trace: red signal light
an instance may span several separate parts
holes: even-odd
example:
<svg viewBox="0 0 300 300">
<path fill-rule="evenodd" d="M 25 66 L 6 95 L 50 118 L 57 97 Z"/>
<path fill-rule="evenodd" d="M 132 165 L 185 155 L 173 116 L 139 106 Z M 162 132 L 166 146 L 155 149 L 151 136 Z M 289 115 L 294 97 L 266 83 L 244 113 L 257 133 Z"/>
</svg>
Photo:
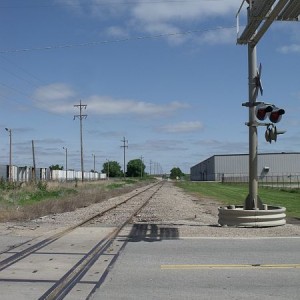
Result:
<svg viewBox="0 0 300 300">
<path fill-rule="evenodd" d="M 272 106 L 270 105 L 263 104 L 259 104 L 256 109 L 256 115 L 257 119 L 261 120 L 262 121 L 266 119 L 270 112 L 272 112 Z"/>
<path fill-rule="evenodd" d="M 272 123 L 278 123 L 281 119 L 283 114 L 285 114 L 285 110 L 284 109 L 280 109 L 276 107 L 275 106 L 270 114 L 269 118 Z"/>
</svg>

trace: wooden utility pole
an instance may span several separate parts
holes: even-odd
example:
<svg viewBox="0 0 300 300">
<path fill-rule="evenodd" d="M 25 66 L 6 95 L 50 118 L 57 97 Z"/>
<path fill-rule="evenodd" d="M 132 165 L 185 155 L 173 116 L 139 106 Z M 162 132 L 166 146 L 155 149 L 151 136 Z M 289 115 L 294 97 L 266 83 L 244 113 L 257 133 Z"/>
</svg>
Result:
<svg viewBox="0 0 300 300">
<path fill-rule="evenodd" d="M 36 182 L 36 168 L 35 155 L 34 142 L 32 139 L 32 148 L 33 164 L 33 169 L 32 171 L 33 181 Z"/>
<path fill-rule="evenodd" d="M 123 142 L 123 145 L 119 146 L 124 149 L 124 177 L 125 179 L 126 173 L 126 151 L 125 149 L 128 148 L 128 140 L 125 139 L 125 137 L 122 138 L 124 139 L 120 141 Z"/>
<path fill-rule="evenodd" d="M 10 144 L 9 149 L 9 182 L 12 182 L 13 181 L 12 174 L 12 130 L 7 128 L 4 129 L 9 133 L 9 146 Z"/>
<path fill-rule="evenodd" d="M 74 105 L 74 107 L 79 108 L 80 112 L 80 114 L 78 115 L 74 115 L 74 121 L 75 119 L 75 118 L 79 118 L 80 122 L 80 136 L 81 154 L 81 167 L 82 179 L 82 183 L 84 180 L 84 173 L 83 156 L 83 147 L 82 130 L 82 120 L 87 118 L 87 115 L 82 114 L 82 110 L 85 109 L 86 109 L 87 105 L 82 104 L 80 99 L 80 104 L 78 105 Z"/>
<path fill-rule="evenodd" d="M 68 180 L 67 172 L 68 174 L 68 164 L 67 166 L 68 160 L 68 151 L 67 147 L 63 147 L 64 150 L 65 148 L 65 162 L 66 174 L 65 179 L 66 177 L 66 184 Z"/>
</svg>

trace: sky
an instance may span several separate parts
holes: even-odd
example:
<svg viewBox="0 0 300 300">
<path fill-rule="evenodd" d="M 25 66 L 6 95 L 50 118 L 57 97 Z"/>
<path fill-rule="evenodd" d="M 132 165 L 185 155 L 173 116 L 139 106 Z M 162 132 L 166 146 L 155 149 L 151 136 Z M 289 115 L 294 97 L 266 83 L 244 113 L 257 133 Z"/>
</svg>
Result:
<svg viewBox="0 0 300 300">
<path fill-rule="evenodd" d="M 240 14 L 240 28 L 236 27 L 236 14 L 243 0 L 25 0 L 0 0 L 0 164 L 9 164 L 9 133 L 4 128 L 11 129 L 12 151 L 12 164 L 19 166 L 33 166 L 32 140 L 34 144 L 36 167 L 47 167 L 58 164 L 65 167 L 65 148 L 68 149 L 68 169 L 80 170 L 80 135 L 79 104 L 85 105 L 81 113 L 87 117 L 82 119 L 84 171 L 95 170 L 100 172 L 105 161 L 112 160 L 119 162 L 123 170 L 123 139 L 127 140 L 125 151 L 126 164 L 129 160 L 142 158 L 148 173 L 156 167 L 168 174 L 173 167 L 179 167 L 184 173 L 189 173 L 192 166 L 214 155 L 248 153 L 248 109 L 241 104 L 248 101 L 248 66 L 247 45 L 237 45 L 237 28 L 241 34 L 246 23 L 246 4 Z M 265 127 L 258 127 L 258 152 L 300 152 L 300 75 L 300 22 L 276 22 L 271 26 L 257 46 L 257 62 L 262 64 L 263 96 L 258 96 L 258 101 L 270 102 L 285 109 L 286 113 L 276 128 L 288 131 L 279 137 L 276 143 L 268 144 L 264 138 Z"/>
</svg>

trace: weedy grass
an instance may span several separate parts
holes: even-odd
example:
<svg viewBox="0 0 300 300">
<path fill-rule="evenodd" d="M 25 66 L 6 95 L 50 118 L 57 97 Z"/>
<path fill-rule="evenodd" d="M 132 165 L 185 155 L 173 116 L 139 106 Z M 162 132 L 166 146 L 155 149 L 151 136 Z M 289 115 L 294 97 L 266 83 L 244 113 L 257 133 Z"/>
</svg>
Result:
<svg viewBox="0 0 300 300">
<path fill-rule="evenodd" d="M 0 185 L 0 222 L 15 220 L 24 220 L 37 218 L 46 215 L 71 211 L 81 207 L 85 207 L 94 204 L 130 191 L 137 187 L 150 183 L 152 180 L 142 181 L 134 179 L 113 179 L 115 180 L 91 182 L 58 183 L 58 182 L 53 183 L 41 182 L 22 185 L 9 186 L 9 183 Z"/>
<path fill-rule="evenodd" d="M 239 205 L 243 205 L 246 198 L 248 194 L 248 184 L 227 184 L 215 182 L 195 182 L 183 181 L 175 184 L 188 192 L 199 196 L 203 196 L 210 197 L 220 202 L 220 204 L 227 205 L 232 204 Z M 296 218 L 300 218 L 300 189 L 283 189 L 273 188 L 259 187 L 259 195 L 262 200 L 265 204 L 285 207 L 287 212 L 287 216 Z"/>
</svg>

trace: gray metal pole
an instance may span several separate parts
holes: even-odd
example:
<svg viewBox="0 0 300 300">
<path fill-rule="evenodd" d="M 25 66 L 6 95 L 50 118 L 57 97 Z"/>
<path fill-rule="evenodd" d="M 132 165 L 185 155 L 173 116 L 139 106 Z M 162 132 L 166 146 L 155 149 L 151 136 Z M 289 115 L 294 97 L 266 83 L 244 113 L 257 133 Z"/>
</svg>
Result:
<svg viewBox="0 0 300 300">
<path fill-rule="evenodd" d="M 257 85 L 256 81 L 257 71 L 257 60 L 256 45 L 248 43 L 248 67 L 249 101 L 248 103 L 249 107 L 249 124 L 248 122 L 249 130 L 249 193 L 245 201 L 244 208 L 250 210 L 262 208 L 262 204 L 259 198 L 258 193 L 258 177 L 257 173 L 258 155 L 258 146 L 257 129 L 257 125 L 255 113 L 256 106 L 255 106 L 257 95 Z M 250 2 L 248 9 L 248 24 L 250 21 L 250 11 L 252 3 Z"/>
<path fill-rule="evenodd" d="M 256 46 L 252 46 L 251 44 L 248 44 L 248 58 L 249 92 L 249 124 L 248 122 L 249 130 L 249 193 L 246 199 L 245 204 L 245 209 L 255 209 L 258 207 L 257 202 L 258 187 L 257 172 L 257 144 L 258 146 L 257 137 L 257 130 L 255 114 L 256 90 L 256 82 L 255 82 L 257 63 Z"/>
</svg>

